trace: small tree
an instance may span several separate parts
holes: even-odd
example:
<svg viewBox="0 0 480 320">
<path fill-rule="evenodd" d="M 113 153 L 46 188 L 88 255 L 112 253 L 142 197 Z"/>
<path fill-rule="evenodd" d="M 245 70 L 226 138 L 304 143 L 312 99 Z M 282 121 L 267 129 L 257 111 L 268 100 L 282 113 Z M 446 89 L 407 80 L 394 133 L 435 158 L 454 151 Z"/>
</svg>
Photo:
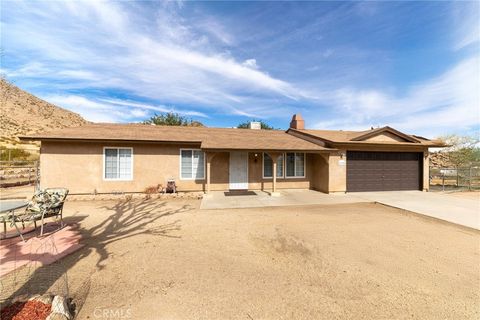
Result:
<svg viewBox="0 0 480 320">
<path fill-rule="evenodd" d="M 271 130 L 275 129 L 273 127 L 262 120 L 250 120 L 252 121 L 248 121 L 240 123 L 237 127 L 237 128 L 242 129 L 249 129 L 250 122 L 260 122 L 261 126 L 261 129 L 266 130 Z"/>
<path fill-rule="evenodd" d="M 480 162 L 480 141 L 478 137 L 463 136 L 453 135 L 449 135 L 440 138 L 448 147 L 443 151 L 448 157 L 449 162 L 457 167 L 465 166 Z"/>
<path fill-rule="evenodd" d="M 181 116 L 178 113 L 168 112 L 161 114 L 156 114 L 149 119 L 143 122 L 146 124 L 160 125 L 167 126 L 191 126 L 200 127 L 205 126 L 201 122 L 192 120 L 188 118 Z"/>
</svg>

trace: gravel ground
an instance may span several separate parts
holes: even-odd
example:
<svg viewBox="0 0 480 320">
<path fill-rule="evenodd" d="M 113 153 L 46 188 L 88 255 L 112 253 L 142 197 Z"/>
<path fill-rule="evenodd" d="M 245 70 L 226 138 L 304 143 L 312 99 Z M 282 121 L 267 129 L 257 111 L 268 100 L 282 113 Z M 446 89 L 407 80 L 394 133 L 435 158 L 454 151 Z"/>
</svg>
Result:
<svg viewBox="0 0 480 320">
<path fill-rule="evenodd" d="M 65 206 L 67 220 L 79 223 L 86 247 L 61 261 L 68 270 L 69 285 L 77 305 L 79 319 L 310 319 L 480 319 L 480 233 L 399 210 L 369 203 L 339 205 L 223 210 L 198 210 L 199 200 L 162 200 L 118 202 L 110 201 L 70 201 Z"/>
</svg>

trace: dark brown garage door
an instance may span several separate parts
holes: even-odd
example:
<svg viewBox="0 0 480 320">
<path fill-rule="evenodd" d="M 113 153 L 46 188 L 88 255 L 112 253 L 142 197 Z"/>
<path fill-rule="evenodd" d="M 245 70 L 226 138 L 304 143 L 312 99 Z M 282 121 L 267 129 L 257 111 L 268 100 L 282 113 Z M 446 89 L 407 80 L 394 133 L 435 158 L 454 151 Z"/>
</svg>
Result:
<svg viewBox="0 0 480 320">
<path fill-rule="evenodd" d="M 422 153 L 400 152 L 369 152 L 347 151 L 347 192 L 364 191 L 383 191 L 406 190 L 420 190 L 422 185 L 421 183 L 422 173 L 422 162 L 423 160 Z"/>
</svg>

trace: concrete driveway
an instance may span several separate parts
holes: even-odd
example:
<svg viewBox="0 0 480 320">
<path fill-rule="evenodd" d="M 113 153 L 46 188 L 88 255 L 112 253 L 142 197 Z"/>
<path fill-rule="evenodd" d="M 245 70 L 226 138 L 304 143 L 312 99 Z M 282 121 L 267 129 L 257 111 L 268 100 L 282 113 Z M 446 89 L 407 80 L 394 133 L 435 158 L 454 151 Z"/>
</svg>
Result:
<svg viewBox="0 0 480 320">
<path fill-rule="evenodd" d="M 229 196 L 222 192 L 213 192 L 202 199 L 200 209 L 224 209 L 266 207 L 288 206 L 342 204 L 365 202 L 374 202 L 443 220 L 460 225 L 480 230 L 480 192 L 477 197 L 458 197 L 450 194 L 430 192 L 412 191 L 368 192 L 341 194 L 327 194 L 311 190 L 281 190 L 279 197 L 273 197 L 262 191 L 251 191 L 250 194 Z"/>
<path fill-rule="evenodd" d="M 229 195 L 225 192 L 219 191 L 212 192 L 203 198 L 200 207 L 202 209 L 226 209 L 243 208 L 266 207 L 289 206 L 314 205 L 319 204 L 327 205 L 330 204 L 343 204 L 363 202 L 371 202 L 371 200 L 354 197 L 347 194 L 327 194 L 313 190 L 295 189 L 284 189 L 279 192 L 279 196 L 271 196 L 267 193 L 262 191 L 249 191 L 248 193 L 240 195 Z"/>
<path fill-rule="evenodd" d="M 364 200 L 368 200 L 390 206 L 410 211 L 472 228 L 480 230 L 480 192 L 477 197 L 471 199 L 464 197 L 457 197 L 449 194 L 432 192 L 410 191 L 396 191 L 394 192 L 373 192 L 351 193 L 348 195 Z"/>
</svg>

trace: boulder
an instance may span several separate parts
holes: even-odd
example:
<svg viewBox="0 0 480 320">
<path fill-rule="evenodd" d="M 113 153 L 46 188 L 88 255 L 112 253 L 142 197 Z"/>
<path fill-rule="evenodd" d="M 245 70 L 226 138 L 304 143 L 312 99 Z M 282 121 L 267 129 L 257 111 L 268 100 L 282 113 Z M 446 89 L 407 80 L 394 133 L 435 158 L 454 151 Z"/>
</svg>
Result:
<svg viewBox="0 0 480 320">
<path fill-rule="evenodd" d="M 62 296 L 60 296 L 56 295 L 53 299 L 52 304 L 52 309 L 51 307 L 52 314 L 54 313 L 58 313 L 63 315 L 69 320 L 73 318 L 69 310 L 68 304 L 66 299 Z"/>
<path fill-rule="evenodd" d="M 69 318 L 67 318 L 64 314 L 60 313 L 51 313 L 51 314 L 47 316 L 46 320 L 69 320 Z"/>
<path fill-rule="evenodd" d="M 21 302 L 25 302 L 29 300 L 29 296 L 25 294 L 21 294 L 23 295 L 19 295 L 15 297 L 12 301 L 12 303 Z"/>
<path fill-rule="evenodd" d="M 53 296 L 52 295 L 47 293 L 47 294 L 40 295 L 36 295 L 30 298 L 29 300 L 33 300 L 41 302 L 45 304 L 52 304 L 53 298 Z"/>
</svg>

